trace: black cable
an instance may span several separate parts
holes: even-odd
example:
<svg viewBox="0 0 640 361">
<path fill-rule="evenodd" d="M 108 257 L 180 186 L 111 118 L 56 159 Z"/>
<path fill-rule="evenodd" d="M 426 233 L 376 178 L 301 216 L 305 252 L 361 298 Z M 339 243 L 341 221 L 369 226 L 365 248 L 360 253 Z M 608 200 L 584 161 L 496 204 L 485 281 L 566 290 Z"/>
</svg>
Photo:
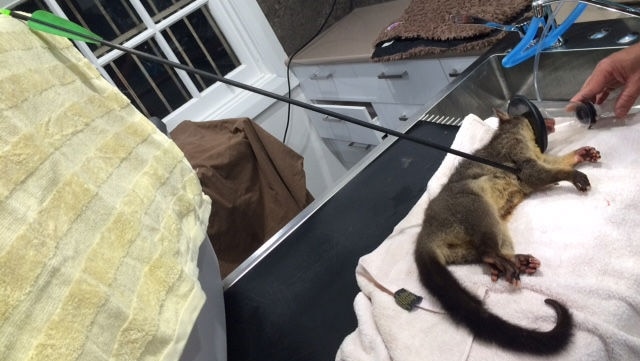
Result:
<svg viewBox="0 0 640 361">
<path fill-rule="evenodd" d="M 291 99 L 291 92 L 290 71 L 290 67 L 294 57 L 304 48 L 314 40 L 322 31 L 326 25 L 332 14 L 335 8 L 337 0 L 333 0 L 331 7 L 328 13 L 317 32 L 293 53 L 288 59 L 286 68 L 287 76 L 288 98 Z M 290 125 L 291 115 L 291 103 L 287 103 L 287 119 L 284 133 L 282 142 L 285 143 L 288 131 Z"/>
<path fill-rule="evenodd" d="M 85 41 L 92 41 L 130 54 L 148 60 L 186 71 L 190 73 L 213 79 L 222 83 L 242 89 L 280 101 L 288 103 L 335 118 L 373 130 L 446 152 L 518 175 L 520 173 L 520 169 L 448 147 L 408 134 L 384 127 L 307 103 L 258 88 L 213 73 L 198 69 L 135 49 L 116 44 L 95 36 L 69 29 L 62 26 L 35 18 L 23 13 L 12 11 L 9 15 L 20 20 L 42 24 L 49 28 L 60 30 L 64 33 L 74 35 Z"/>
</svg>

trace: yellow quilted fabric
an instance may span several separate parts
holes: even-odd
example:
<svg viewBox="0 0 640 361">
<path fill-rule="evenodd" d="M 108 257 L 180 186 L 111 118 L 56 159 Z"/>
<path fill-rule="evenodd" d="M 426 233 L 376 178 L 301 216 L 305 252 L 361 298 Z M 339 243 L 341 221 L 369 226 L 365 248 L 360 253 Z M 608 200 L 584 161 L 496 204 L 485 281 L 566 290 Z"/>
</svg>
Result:
<svg viewBox="0 0 640 361">
<path fill-rule="evenodd" d="M 177 360 L 205 298 L 198 281 L 197 252 L 204 237 L 211 203 L 202 192 L 199 182 L 180 150 L 131 105 L 119 91 L 108 83 L 66 39 L 31 31 L 23 22 L 0 15 L 0 360 Z"/>
</svg>

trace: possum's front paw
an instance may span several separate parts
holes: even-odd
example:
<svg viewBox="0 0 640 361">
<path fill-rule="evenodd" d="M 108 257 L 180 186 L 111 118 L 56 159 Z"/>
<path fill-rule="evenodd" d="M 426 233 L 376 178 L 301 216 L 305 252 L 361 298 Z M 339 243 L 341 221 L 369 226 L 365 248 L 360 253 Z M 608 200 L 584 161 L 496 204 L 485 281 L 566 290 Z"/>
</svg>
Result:
<svg viewBox="0 0 640 361">
<path fill-rule="evenodd" d="M 587 176 L 583 173 L 579 171 L 575 170 L 573 173 L 573 177 L 572 182 L 576 188 L 580 191 L 584 192 L 590 189 L 590 183 Z"/>
<path fill-rule="evenodd" d="M 596 162 L 600 160 L 601 156 L 600 152 L 595 148 L 590 146 L 584 146 L 574 151 L 574 158 L 575 164 L 586 162 Z"/>
</svg>

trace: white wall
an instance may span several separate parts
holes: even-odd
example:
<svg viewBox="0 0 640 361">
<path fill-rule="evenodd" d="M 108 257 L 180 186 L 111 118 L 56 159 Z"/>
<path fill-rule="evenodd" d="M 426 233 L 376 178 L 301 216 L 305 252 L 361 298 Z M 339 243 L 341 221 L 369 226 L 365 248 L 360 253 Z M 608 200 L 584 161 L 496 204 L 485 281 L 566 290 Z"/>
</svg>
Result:
<svg viewBox="0 0 640 361">
<path fill-rule="evenodd" d="M 0 8 L 9 8 L 10 6 L 14 6 L 23 1 L 21 0 L 0 0 Z"/>
<path fill-rule="evenodd" d="M 291 120 L 285 144 L 304 157 L 304 167 L 306 175 L 307 187 L 314 197 L 318 198 L 332 187 L 346 172 L 345 168 L 329 150 L 318 135 L 309 120 L 304 109 L 292 105 L 291 110 Z M 277 138 L 282 140 L 287 118 L 287 104 L 280 102 L 276 102 L 252 120 Z M 307 101 L 298 86 L 292 90 L 292 97 L 301 101 Z"/>
</svg>

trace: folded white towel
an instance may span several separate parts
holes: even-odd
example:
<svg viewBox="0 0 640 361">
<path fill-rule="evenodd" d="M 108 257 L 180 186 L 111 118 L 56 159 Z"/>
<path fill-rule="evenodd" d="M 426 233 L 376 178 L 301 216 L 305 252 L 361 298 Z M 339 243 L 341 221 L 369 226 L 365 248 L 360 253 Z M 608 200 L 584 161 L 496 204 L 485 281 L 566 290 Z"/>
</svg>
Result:
<svg viewBox="0 0 640 361">
<path fill-rule="evenodd" d="M 530 197 L 516 209 L 509 224 L 517 252 L 532 254 L 541 260 L 543 266 L 535 275 L 522 278 L 522 288 L 516 289 L 502 280 L 491 283 L 488 271 L 480 265 L 449 266 L 463 285 L 483 299 L 487 308 L 511 322 L 532 328 L 549 329 L 555 322 L 555 312 L 542 301 L 546 298 L 553 298 L 565 303 L 575 318 L 575 336 L 571 345 L 555 359 L 600 360 L 604 359 L 627 360 L 640 354 L 640 273 L 634 264 L 640 257 L 640 241 L 636 236 L 640 231 L 640 222 L 636 209 L 640 196 L 636 190 L 640 171 L 640 118 L 622 127 L 594 130 L 587 130 L 568 123 L 557 126 L 556 132 L 550 135 L 547 153 L 562 154 L 585 145 L 595 146 L 601 151 L 603 158 L 600 164 L 586 164 L 580 168 L 589 176 L 593 189 L 586 193 L 579 193 L 570 183 L 562 183 Z M 439 169 L 429 182 L 426 192 L 385 241 L 373 252 L 361 258 L 356 270 L 356 277 L 362 292 L 356 298 L 354 305 L 359 324 L 357 329 L 345 339 L 336 356 L 336 360 L 487 360 L 540 359 L 534 356 L 513 353 L 476 340 L 467 330 L 453 324 L 419 282 L 413 258 L 413 250 L 427 204 L 447 180 L 460 158 L 448 154 Z M 463 123 L 451 147 L 464 151 L 473 151 L 487 142 L 495 128 L 471 114 Z M 425 298 L 416 309 L 409 313 L 395 304 L 393 293 L 402 287 Z"/>
</svg>

